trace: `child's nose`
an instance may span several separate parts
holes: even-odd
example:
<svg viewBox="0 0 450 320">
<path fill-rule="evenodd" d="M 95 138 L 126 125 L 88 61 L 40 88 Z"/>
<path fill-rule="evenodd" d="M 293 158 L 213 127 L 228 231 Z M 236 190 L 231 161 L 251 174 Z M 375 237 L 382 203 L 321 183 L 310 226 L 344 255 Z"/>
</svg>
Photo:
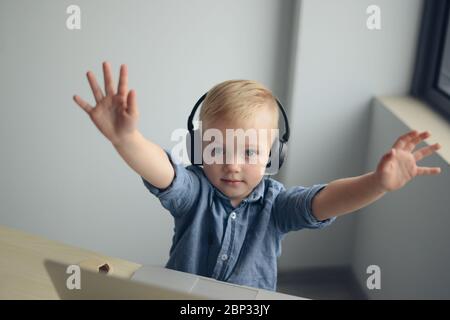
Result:
<svg viewBox="0 0 450 320">
<path fill-rule="evenodd" d="M 226 153 L 226 155 L 224 155 L 224 164 L 234 166 L 239 166 L 245 164 L 246 162 L 245 156 L 241 154 L 239 154 L 235 152 L 234 154 L 232 153 Z"/>
<path fill-rule="evenodd" d="M 233 172 L 239 172 L 241 168 L 241 164 L 239 164 L 234 158 L 234 160 L 230 162 L 231 161 L 225 161 L 224 166 L 226 171 Z"/>
<path fill-rule="evenodd" d="M 231 165 L 230 167 L 230 165 L 226 165 L 225 169 L 222 171 L 226 174 L 240 174 L 241 171 L 239 167 Z"/>
</svg>

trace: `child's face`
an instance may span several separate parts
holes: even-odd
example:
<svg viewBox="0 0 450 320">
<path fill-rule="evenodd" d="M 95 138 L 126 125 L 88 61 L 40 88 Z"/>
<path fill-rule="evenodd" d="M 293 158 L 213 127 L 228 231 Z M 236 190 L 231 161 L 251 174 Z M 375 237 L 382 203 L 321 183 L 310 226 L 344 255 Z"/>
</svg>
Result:
<svg viewBox="0 0 450 320">
<path fill-rule="evenodd" d="M 203 123 L 203 133 L 212 128 L 219 130 L 222 134 L 223 139 L 222 148 L 214 149 L 214 155 L 221 155 L 222 163 L 203 164 L 205 174 L 211 183 L 223 193 L 230 198 L 232 205 L 236 207 L 243 199 L 247 197 L 263 178 L 273 139 L 276 137 L 273 117 L 274 113 L 268 108 L 264 108 L 249 119 L 231 123 L 223 120 L 218 120 L 211 123 Z M 245 133 L 249 129 L 254 132 L 257 137 L 256 145 L 247 138 L 241 139 L 236 138 L 240 131 Z M 234 141 L 227 141 L 227 129 L 233 129 L 234 137 Z M 207 145 L 212 143 L 209 141 L 203 141 L 203 151 Z M 230 150 L 234 146 L 234 154 Z M 226 159 L 228 153 L 232 154 Z"/>
</svg>

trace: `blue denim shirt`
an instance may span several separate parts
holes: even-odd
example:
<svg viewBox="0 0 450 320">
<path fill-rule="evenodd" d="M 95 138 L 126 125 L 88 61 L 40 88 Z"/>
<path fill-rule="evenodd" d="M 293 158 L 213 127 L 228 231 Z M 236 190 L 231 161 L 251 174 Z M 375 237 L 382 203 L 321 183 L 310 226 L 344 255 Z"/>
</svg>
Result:
<svg viewBox="0 0 450 320">
<path fill-rule="evenodd" d="M 214 278 L 222 281 L 270 290 L 276 290 L 277 274 L 277 259 L 281 253 L 281 241 L 286 232 L 308 228 L 322 228 L 332 224 L 336 217 L 320 222 L 312 214 L 312 199 L 327 184 L 319 184 L 308 187 L 297 186 L 287 189 L 279 182 L 266 176 L 261 181 L 245 199 L 234 209 L 228 197 L 210 183 L 202 168 L 190 165 L 186 167 L 173 161 L 169 152 L 165 150 L 175 170 L 175 177 L 170 186 L 163 190 L 157 188 L 141 177 L 145 185 L 151 193 L 158 197 L 163 207 L 167 209 L 174 218 L 174 233 L 167 268 Z"/>
</svg>

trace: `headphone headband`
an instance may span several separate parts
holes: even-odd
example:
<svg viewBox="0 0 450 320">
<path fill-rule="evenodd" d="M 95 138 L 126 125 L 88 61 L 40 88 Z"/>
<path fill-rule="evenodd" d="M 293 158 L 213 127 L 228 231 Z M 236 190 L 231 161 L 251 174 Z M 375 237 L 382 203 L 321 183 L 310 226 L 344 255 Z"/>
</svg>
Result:
<svg viewBox="0 0 450 320">
<path fill-rule="evenodd" d="M 281 110 L 284 121 L 285 127 L 285 132 L 284 134 L 280 140 L 285 143 L 289 140 L 290 132 L 289 124 L 288 121 L 286 113 L 283 107 L 276 97 L 275 99 L 280 110 Z M 206 97 L 208 92 L 204 94 L 203 94 L 197 102 L 194 107 L 189 117 L 188 118 L 187 126 L 190 133 L 192 133 L 194 129 L 193 126 L 193 119 L 197 110 L 199 106 Z"/>
</svg>

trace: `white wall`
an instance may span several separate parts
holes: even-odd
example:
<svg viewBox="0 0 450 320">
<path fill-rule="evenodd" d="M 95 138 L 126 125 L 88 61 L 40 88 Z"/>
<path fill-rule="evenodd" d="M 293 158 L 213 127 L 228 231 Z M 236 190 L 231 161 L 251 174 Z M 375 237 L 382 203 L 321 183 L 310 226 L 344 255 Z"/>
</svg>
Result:
<svg viewBox="0 0 450 320">
<path fill-rule="evenodd" d="M 406 93 L 409 89 L 414 63 L 417 38 L 420 23 L 422 0 L 383 0 L 374 2 L 366 0 L 302 0 L 299 12 L 299 23 L 296 46 L 290 95 L 292 133 L 289 146 L 289 155 L 283 172 L 287 186 L 321 183 L 344 177 L 360 175 L 371 169 L 365 166 L 369 129 L 369 102 L 373 96 Z M 280 260 L 280 270 L 319 266 L 346 265 L 350 263 L 355 230 L 353 214 L 336 219 L 335 224 L 324 230 L 310 230 L 289 234 L 284 241 L 283 254 Z M 371 31 L 366 28 L 366 7 L 376 3 L 381 9 L 381 31 Z M 372 156 L 381 157 L 381 153 Z"/>
<path fill-rule="evenodd" d="M 420 176 L 400 190 L 388 194 L 364 210 L 357 216 L 356 231 L 352 261 L 352 268 L 367 296 L 372 299 L 448 299 L 450 295 L 450 249 L 450 234 L 447 230 L 450 224 L 449 201 L 450 180 L 449 165 L 440 155 L 435 154 L 420 161 L 419 166 L 441 167 L 442 173 L 437 176 Z M 374 100 L 371 106 L 372 117 L 369 142 L 367 167 L 374 167 L 376 156 L 391 146 L 393 141 L 403 132 L 410 130 L 378 101 Z M 381 290 L 368 290 L 366 286 L 368 275 L 365 270 L 371 265 L 380 266 L 381 276 Z M 426 146 L 423 142 L 416 149 Z M 442 146 L 448 147 L 443 140 Z"/>
<path fill-rule="evenodd" d="M 141 114 L 140 128 L 144 135 L 165 147 L 171 147 L 170 134 L 175 128 L 185 128 L 188 115 L 198 98 L 218 82 L 234 78 L 256 79 L 267 85 L 283 100 L 287 81 L 285 76 L 290 42 L 292 1 L 262 0 L 226 1 L 189 0 L 127 1 L 23 1 L 1 0 L 0 5 L 0 90 L 2 98 L 0 112 L 0 142 L 2 158 L 0 169 L 0 223 L 75 245 L 142 263 L 163 264 L 167 261 L 174 225 L 169 215 L 145 188 L 137 174 L 130 170 L 85 114 L 72 100 L 73 93 L 94 102 L 85 76 L 86 70 L 93 70 L 101 80 L 101 61 L 111 61 L 116 77 L 121 62 L 129 65 L 130 87 L 136 89 Z M 66 30 L 66 9 L 72 3 L 81 7 L 81 31 Z"/>
<path fill-rule="evenodd" d="M 85 76 L 86 70 L 93 70 L 100 79 L 102 60 L 112 61 L 116 77 L 120 62 L 129 64 L 130 86 L 137 90 L 141 115 L 140 128 L 144 135 L 165 147 L 171 146 L 170 133 L 177 128 L 185 128 L 187 115 L 199 97 L 216 83 L 227 79 L 240 78 L 257 79 L 273 89 L 289 110 L 292 131 L 287 161 L 281 176 L 287 186 L 312 184 L 364 173 L 372 167 L 366 165 L 366 156 L 372 164 L 381 154 L 381 148 L 367 154 L 370 122 L 370 101 L 373 96 L 406 93 L 411 82 L 422 0 L 377 0 L 382 10 L 382 31 L 366 30 L 366 9 L 372 0 L 321 0 L 285 1 L 270 0 L 222 1 L 191 0 L 127 1 L 77 1 L 82 11 L 82 30 L 70 31 L 65 28 L 66 8 L 72 1 L 4 1 L 0 3 L 0 69 L 4 76 L 0 78 L 1 107 L 0 112 L 0 143 L 2 158 L 0 169 L 0 223 L 75 245 L 142 263 L 165 264 L 172 236 L 172 220 L 156 199 L 148 193 L 135 173 L 131 171 L 72 100 L 74 93 L 93 101 Z M 303 231 L 288 235 L 284 242 L 280 270 L 314 266 L 354 264 L 358 269 L 367 262 L 365 258 L 353 261 L 353 245 L 360 235 L 355 235 L 355 214 L 338 219 L 332 227 L 319 231 Z M 389 131 L 391 137 L 403 128 L 398 127 Z"/>
</svg>

